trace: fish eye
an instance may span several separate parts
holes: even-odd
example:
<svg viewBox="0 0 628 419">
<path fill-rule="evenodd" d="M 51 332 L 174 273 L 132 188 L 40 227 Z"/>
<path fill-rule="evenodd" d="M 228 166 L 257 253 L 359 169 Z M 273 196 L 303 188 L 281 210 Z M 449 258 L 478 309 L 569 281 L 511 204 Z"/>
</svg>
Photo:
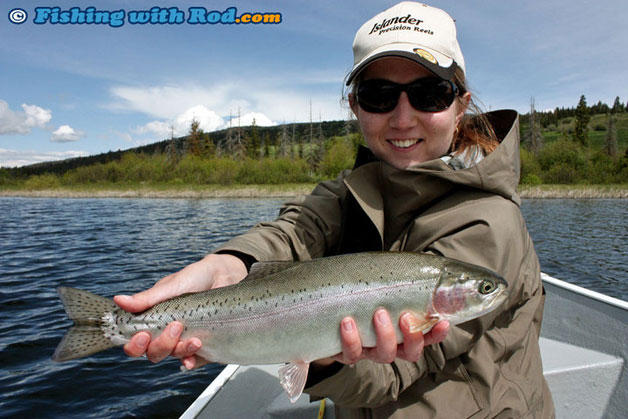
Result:
<svg viewBox="0 0 628 419">
<path fill-rule="evenodd" d="M 479 288 L 479 292 L 482 294 L 488 294 L 494 291 L 495 287 L 495 286 L 494 282 L 488 279 L 484 279 L 480 284 Z"/>
</svg>

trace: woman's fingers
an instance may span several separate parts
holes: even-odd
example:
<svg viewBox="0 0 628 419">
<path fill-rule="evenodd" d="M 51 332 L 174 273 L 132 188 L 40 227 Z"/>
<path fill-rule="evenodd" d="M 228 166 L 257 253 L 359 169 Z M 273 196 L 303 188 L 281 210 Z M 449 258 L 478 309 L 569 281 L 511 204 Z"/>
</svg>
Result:
<svg viewBox="0 0 628 419">
<path fill-rule="evenodd" d="M 194 356 L 195 354 L 202 345 L 202 342 L 197 338 L 192 338 L 178 342 L 174 350 L 171 354 L 174 357 L 178 358 L 183 359 Z"/>
<path fill-rule="evenodd" d="M 340 327 L 341 331 L 341 337 L 342 353 L 336 356 L 335 359 L 345 364 L 354 364 L 362 358 L 362 345 L 360 336 L 354 319 L 350 317 L 347 317 L 342 320 Z"/>
<path fill-rule="evenodd" d="M 193 356 L 186 357 L 181 360 L 181 361 L 183 365 L 186 369 L 190 370 L 201 367 L 211 362 L 201 357 L 195 355 L 191 355 Z"/>
<path fill-rule="evenodd" d="M 394 326 L 387 311 L 384 309 L 379 309 L 375 312 L 373 321 L 377 340 L 376 347 L 367 349 L 366 357 L 377 362 L 384 363 L 388 363 L 393 362 L 397 355 L 397 340 Z"/>
<path fill-rule="evenodd" d="M 171 322 L 159 336 L 150 343 L 146 352 L 147 358 L 154 363 L 159 362 L 171 354 L 175 349 L 179 341 L 179 339 L 183 330 L 183 325 L 179 322 Z"/>
<path fill-rule="evenodd" d="M 130 341 L 124 345 L 123 349 L 126 354 L 131 357 L 139 357 L 145 354 L 151 339 L 150 333 L 146 332 L 139 332 L 134 335 Z"/>
<path fill-rule="evenodd" d="M 439 322 L 433 327 L 431 331 L 424 336 L 425 341 L 425 345 L 429 345 L 442 342 L 446 337 L 449 331 L 449 322 L 445 320 Z"/>
<path fill-rule="evenodd" d="M 209 361 L 195 355 L 202 345 L 200 339 L 194 337 L 186 340 L 179 341 L 182 329 L 181 323 L 176 322 L 172 322 L 164 331 L 161 335 L 151 342 L 150 334 L 146 332 L 139 332 L 132 337 L 131 341 L 124 345 L 124 350 L 127 355 L 131 357 L 139 357 L 146 354 L 147 358 L 153 362 L 158 362 L 169 356 L 180 358 L 187 369 L 192 369 L 209 363 Z"/>
<path fill-rule="evenodd" d="M 411 313 L 404 313 L 399 320 L 399 326 L 404 338 L 403 343 L 399 347 L 397 355 L 400 358 L 412 362 L 417 362 L 422 354 L 424 346 L 424 338 L 423 333 L 419 330 L 419 320 Z"/>
</svg>

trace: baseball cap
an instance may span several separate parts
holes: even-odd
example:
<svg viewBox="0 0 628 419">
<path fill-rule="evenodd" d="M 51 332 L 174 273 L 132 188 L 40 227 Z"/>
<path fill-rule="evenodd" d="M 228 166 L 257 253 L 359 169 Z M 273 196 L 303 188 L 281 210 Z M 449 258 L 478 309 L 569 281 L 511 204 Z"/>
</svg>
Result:
<svg viewBox="0 0 628 419">
<path fill-rule="evenodd" d="M 345 83 L 349 86 L 354 78 L 373 61 L 383 57 L 404 57 L 415 61 L 443 79 L 452 80 L 456 68 L 461 68 L 464 74 L 464 59 L 457 40 L 455 22 L 445 11 L 421 3 L 405 1 L 398 4 L 380 13 L 362 25 L 356 34 L 353 45 L 354 59 L 354 66 Z"/>
</svg>

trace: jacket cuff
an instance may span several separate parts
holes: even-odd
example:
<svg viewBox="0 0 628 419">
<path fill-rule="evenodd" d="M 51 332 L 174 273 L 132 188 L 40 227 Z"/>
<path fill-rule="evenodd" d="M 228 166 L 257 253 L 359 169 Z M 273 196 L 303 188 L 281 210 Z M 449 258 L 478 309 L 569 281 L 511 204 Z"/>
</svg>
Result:
<svg viewBox="0 0 628 419">
<path fill-rule="evenodd" d="M 248 273 L 254 263 L 258 262 L 256 258 L 248 254 L 239 251 L 228 249 L 223 250 L 219 250 L 213 253 L 218 254 L 228 254 L 236 257 L 240 259 L 245 265 Z"/>
</svg>

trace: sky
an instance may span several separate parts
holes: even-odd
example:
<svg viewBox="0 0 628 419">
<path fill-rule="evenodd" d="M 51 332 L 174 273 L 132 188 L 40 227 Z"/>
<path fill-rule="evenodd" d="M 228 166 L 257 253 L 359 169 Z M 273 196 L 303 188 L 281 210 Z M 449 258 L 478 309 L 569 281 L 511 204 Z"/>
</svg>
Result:
<svg viewBox="0 0 628 419">
<path fill-rule="evenodd" d="M 39 162 L 127 149 L 186 134 L 194 118 L 206 132 L 254 122 L 261 126 L 295 122 L 348 119 L 350 111 L 342 101 L 343 80 L 353 64 L 352 43 L 356 30 L 371 17 L 398 2 L 385 0 L 327 0 L 309 1 L 199 0 L 185 1 L 163 0 L 92 1 L 70 0 L 1 0 L 0 5 L 0 167 L 15 167 Z M 576 106 L 582 94 L 590 105 L 601 101 L 611 105 L 618 95 L 624 103 L 628 101 L 628 7 L 625 0 L 537 0 L 515 1 L 493 0 L 434 0 L 428 4 L 444 9 L 456 20 L 458 39 L 464 55 L 469 87 L 485 110 L 509 108 L 528 113 L 533 98 L 537 111 Z M 190 24 L 191 9 L 209 13 L 196 15 L 198 19 L 231 10 L 239 17 L 246 13 L 281 13 L 280 24 Z M 99 11 L 125 12 L 120 26 L 112 18 L 112 24 L 54 24 L 55 11 L 86 10 L 90 5 Z M 149 11 L 154 7 L 181 10 L 185 20 L 178 24 L 130 24 L 131 11 Z"/>
</svg>

